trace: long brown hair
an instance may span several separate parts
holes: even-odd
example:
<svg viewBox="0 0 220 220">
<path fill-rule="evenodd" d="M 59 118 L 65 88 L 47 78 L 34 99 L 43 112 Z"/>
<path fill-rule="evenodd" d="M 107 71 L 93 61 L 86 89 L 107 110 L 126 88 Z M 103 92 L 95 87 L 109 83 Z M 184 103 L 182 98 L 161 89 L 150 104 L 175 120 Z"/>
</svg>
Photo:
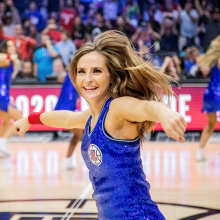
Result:
<svg viewBox="0 0 220 220">
<path fill-rule="evenodd" d="M 198 57 L 197 62 L 197 64 L 201 67 L 205 66 L 209 67 L 213 67 L 218 61 L 220 58 L 220 36 L 218 36 L 211 42 L 210 46 L 205 54 L 202 55 Z"/>
<path fill-rule="evenodd" d="M 154 67 L 150 63 L 145 61 L 141 58 L 138 55 L 129 39 L 120 31 L 108 31 L 101 34 L 96 37 L 93 43 L 87 43 L 82 46 L 75 54 L 70 64 L 70 77 L 77 90 L 76 80 L 77 72 L 77 64 L 79 60 L 82 56 L 91 52 L 96 51 L 102 54 L 106 57 L 106 64 L 108 68 L 111 78 L 112 83 L 110 87 L 110 93 L 113 98 L 116 98 L 126 96 L 134 97 L 141 100 L 151 100 L 160 101 L 163 94 L 166 94 L 169 98 L 172 94 L 172 88 L 169 82 L 170 77 L 165 74 L 161 73 Z M 144 135 L 145 131 L 149 133 L 155 126 L 155 122 L 149 121 L 145 121 L 139 124 L 138 129 L 139 137 L 143 140 Z"/>
</svg>

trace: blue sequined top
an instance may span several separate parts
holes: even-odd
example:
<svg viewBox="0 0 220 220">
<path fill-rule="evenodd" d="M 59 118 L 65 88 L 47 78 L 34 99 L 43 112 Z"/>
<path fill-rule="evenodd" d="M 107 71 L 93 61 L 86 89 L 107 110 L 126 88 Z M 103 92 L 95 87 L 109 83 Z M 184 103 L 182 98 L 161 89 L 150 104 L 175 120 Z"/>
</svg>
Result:
<svg viewBox="0 0 220 220">
<path fill-rule="evenodd" d="M 203 108 L 202 110 L 203 112 L 214 113 L 218 111 L 220 111 L 220 68 L 219 70 L 217 63 L 211 70 L 211 77 L 208 86 L 205 91 L 203 101 Z"/>
<path fill-rule="evenodd" d="M 68 74 L 67 74 L 64 81 L 60 95 L 58 101 L 56 105 L 55 110 L 66 110 L 75 111 L 76 109 L 77 100 L 79 96 L 78 92 L 77 91 L 71 82 Z"/>
<path fill-rule="evenodd" d="M 125 140 L 115 139 L 108 135 L 104 127 L 104 121 L 109 109 L 109 105 L 113 99 L 109 98 L 104 105 L 101 111 L 97 122 L 93 130 L 90 133 L 90 123 L 92 118 L 91 115 L 85 127 L 85 131 L 81 149 L 83 158 L 89 170 L 89 177 L 94 189 L 93 198 L 96 202 L 98 213 L 98 218 L 102 220 L 130 220 L 137 219 L 160 220 L 165 219 L 159 210 L 155 202 L 152 201 L 149 192 L 150 186 L 146 179 L 143 169 L 140 153 L 140 142 L 139 138 L 132 140 Z"/>
<path fill-rule="evenodd" d="M 10 97 L 9 93 L 10 89 L 11 79 L 13 72 L 13 63 L 11 60 L 9 67 L 3 68 L 4 67 L 0 67 L 0 110 L 7 112 L 8 110 L 8 106 L 10 101 Z"/>
</svg>

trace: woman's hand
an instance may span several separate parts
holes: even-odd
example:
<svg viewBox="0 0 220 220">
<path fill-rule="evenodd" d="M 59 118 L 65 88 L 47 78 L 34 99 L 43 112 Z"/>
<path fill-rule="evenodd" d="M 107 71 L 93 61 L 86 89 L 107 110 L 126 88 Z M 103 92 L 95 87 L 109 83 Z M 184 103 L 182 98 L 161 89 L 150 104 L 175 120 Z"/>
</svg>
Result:
<svg viewBox="0 0 220 220">
<path fill-rule="evenodd" d="M 20 137 L 24 137 L 25 132 L 28 131 L 29 127 L 30 129 L 31 124 L 29 122 L 27 117 L 25 118 L 23 118 L 17 121 L 13 124 L 14 132 L 16 134 L 20 135 Z"/>
<path fill-rule="evenodd" d="M 170 109 L 163 109 L 163 110 L 160 116 L 160 122 L 162 127 L 166 133 L 168 137 L 169 137 L 182 142 L 185 142 L 185 138 L 183 136 L 187 126 L 186 122 L 183 116 L 182 117 L 179 113 L 171 111 Z"/>
</svg>

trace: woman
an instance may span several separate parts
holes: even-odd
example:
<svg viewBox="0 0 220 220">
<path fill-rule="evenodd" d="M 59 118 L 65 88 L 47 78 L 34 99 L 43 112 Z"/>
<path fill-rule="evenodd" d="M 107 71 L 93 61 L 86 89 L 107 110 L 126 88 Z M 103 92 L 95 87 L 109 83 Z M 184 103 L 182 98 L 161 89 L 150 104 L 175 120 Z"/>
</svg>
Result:
<svg viewBox="0 0 220 220">
<path fill-rule="evenodd" d="M 144 132 L 150 132 L 154 126 L 155 121 L 160 121 L 168 136 L 184 142 L 183 134 L 185 130 L 186 124 L 183 118 L 179 113 L 173 112 L 165 105 L 157 100 L 161 100 L 162 91 L 169 96 L 172 94 L 172 89 L 168 81 L 169 77 L 164 74 L 160 74 L 136 54 L 128 38 L 120 32 L 112 31 L 108 31 L 96 37 L 94 43 L 88 43 L 83 45 L 75 54 L 70 66 L 70 76 L 72 81 L 80 95 L 88 101 L 89 109 L 83 112 L 57 111 L 39 114 L 32 114 L 27 118 L 22 119 L 14 124 L 15 133 L 23 137 L 24 133 L 30 128 L 30 123 L 42 123 L 46 125 L 57 127 L 85 129 L 84 136 L 81 149 L 83 158 L 89 170 L 89 176 L 94 188 L 94 192 L 93 197 L 96 202 L 98 210 L 98 218 L 103 220 L 112 219 L 164 219 L 155 202 L 152 201 L 149 192 L 150 186 L 146 179 L 143 169 L 140 154 L 140 142 L 144 137 Z"/>
<path fill-rule="evenodd" d="M 57 103 L 55 109 L 56 110 L 63 110 L 76 111 L 77 107 L 77 100 L 79 97 L 78 93 L 71 82 L 69 77 L 68 74 L 64 77 L 62 76 L 58 78 L 58 81 L 63 83 L 62 89 Z M 70 129 L 70 132 L 75 134 L 74 135 L 72 139 L 71 139 L 67 154 L 67 157 L 63 159 L 61 166 L 61 169 L 64 170 L 74 169 L 77 168 L 77 165 L 72 163 L 72 159 L 71 157 L 76 147 L 78 142 L 82 139 L 83 131 L 80 129 Z"/>
<path fill-rule="evenodd" d="M 11 78 L 15 78 L 17 74 L 18 70 L 19 61 L 16 54 L 16 49 L 14 44 L 13 41 L 7 40 L 8 41 L 3 41 L 0 46 L 0 61 L 1 59 L 0 66 L 0 116 L 2 123 L 0 127 L 0 157 L 5 158 L 5 157 L 9 157 L 11 155 L 7 147 L 7 141 L 13 134 L 13 128 L 10 124 L 11 119 L 16 120 L 18 120 L 22 118 L 20 111 L 10 102 L 10 96 L 9 94 Z"/>
<path fill-rule="evenodd" d="M 180 61 L 177 56 L 173 55 L 175 56 L 169 57 L 170 56 L 165 57 L 163 64 L 160 69 L 160 73 L 164 73 L 164 72 L 175 79 L 175 80 L 179 80 L 179 77 L 181 73 L 180 64 L 181 64 Z"/>
<path fill-rule="evenodd" d="M 206 144 L 208 140 L 211 136 L 214 130 L 217 123 L 217 119 L 216 112 L 220 110 L 220 93 L 219 89 L 220 85 L 220 36 L 219 36 L 212 41 L 210 47 L 206 53 L 198 58 L 198 62 L 199 67 L 203 68 L 206 67 L 212 67 L 211 72 L 211 78 L 208 86 L 205 91 L 203 101 L 203 107 L 202 111 L 206 113 L 208 120 L 208 124 L 204 129 L 201 136 L 200 143 L 199 147 L 196 154 L 196 160 L 199 161 L 203 161 L 207 158 L 205 158 L 204 149 Z"/>
</svg>

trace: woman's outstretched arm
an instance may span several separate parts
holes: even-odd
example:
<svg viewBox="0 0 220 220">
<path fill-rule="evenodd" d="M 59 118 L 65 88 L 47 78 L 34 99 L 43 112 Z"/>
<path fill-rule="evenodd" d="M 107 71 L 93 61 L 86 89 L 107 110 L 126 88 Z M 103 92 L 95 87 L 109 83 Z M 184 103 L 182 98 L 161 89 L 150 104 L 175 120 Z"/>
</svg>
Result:
<svg viewBox="0 0 220 220">
<path fill-rule="evenodd" d="M 43 113 L 40 116 L 40 120 L 42 124 L 53 127 L 59 128 L 63 128 L 68 129 L 77 128 L 81 129 L 85 128 L 86 123 L 90 115 L 90 110 L 87 110 L 83 112 L 75 112 L 63 110 L 61 111 L 55 111 Z M 29 129 L 31 125 L 28 120 L 28 117 L 21 119 L 13 124 L 14 129 L 14 133 L 19 135 L 23 137 L 25 133 Z"/>
<path fill-rule="evenodd" d="M 179 113 L 171 111 L 170 108 L 161 102 L 157 101 L 153 101 L 141 100 L 135 98 L 129 97 L 121 97 L 113 100 L 110 106 L 110 110 L 113 111 L 116 116 L 124 119 L 130 122 L 136 122 L 151 121 L 160 122 L 164 130 L 168 136 L 177 140 L 184 142 L 185 140 L 183 137 L 187 125 L 184 118 Z"/>
</svg>

